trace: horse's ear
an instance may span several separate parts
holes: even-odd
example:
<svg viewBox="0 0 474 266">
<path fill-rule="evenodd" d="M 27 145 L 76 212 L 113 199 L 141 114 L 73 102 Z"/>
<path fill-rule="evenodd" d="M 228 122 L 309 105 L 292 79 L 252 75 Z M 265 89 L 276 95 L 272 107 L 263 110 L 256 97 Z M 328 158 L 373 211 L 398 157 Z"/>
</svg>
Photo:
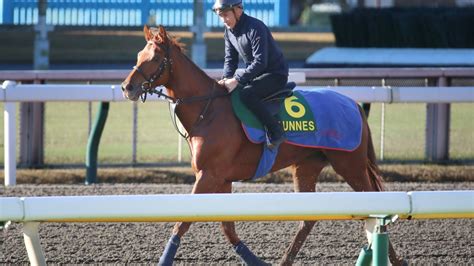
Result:
<svg viewBox="0 0 474 266">
<path fill-rule="evenodd" d="M 144 35 L 147 42 L 151 40 L 152 38 L 153 40 L 153 34 L 149 27 L 147 26 L 149 25 L 144 25 L 143 32 L 144 30 Z"/>
<path fill-rule="evenodd" d="M 166 32 L 165 28 L 161 25 L 159 25 L 159 35 L 161 38 L 163 43 L 167 43 L 168 41 L 167 33 Z"/>
</svg>

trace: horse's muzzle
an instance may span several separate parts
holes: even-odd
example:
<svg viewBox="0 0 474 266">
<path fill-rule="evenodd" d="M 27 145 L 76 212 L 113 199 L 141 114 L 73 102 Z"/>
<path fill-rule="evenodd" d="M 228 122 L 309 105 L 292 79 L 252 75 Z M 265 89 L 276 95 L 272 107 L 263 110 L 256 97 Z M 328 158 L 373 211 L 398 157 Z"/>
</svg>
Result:
<svg viewBox="0 0 474 266">
<path fill-rule="evenodd" d="M 123 82 L 121 85 L 121 88 L 124 98 L 128 99 L 132 101 L 134 101 L 138 100 L 139 96 L 140 95 L 134 95 L 134 88 L 131 84 L 127 82 Z"/>
<path fill-rule="evenodd" d="M 123 82 L 121 85 L 121 88 L 123 92 L 127 91 L 131 91 L 133 90 L 133 86 L 131 84 L 127 82 Z"/>
</svg>

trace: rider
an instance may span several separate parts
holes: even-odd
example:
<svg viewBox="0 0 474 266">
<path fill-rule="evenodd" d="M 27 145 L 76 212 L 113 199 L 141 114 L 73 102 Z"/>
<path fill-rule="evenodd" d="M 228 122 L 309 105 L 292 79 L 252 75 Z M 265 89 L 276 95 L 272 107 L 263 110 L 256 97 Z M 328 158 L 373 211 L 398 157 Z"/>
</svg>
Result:
<svg viewBox="0 0 474 266">
<path fill-rule="evenodd" d="M 288 65 L 281 51 L 272 36 L 270 31 L 265 24 L 261 21 L 244 13 L 243 9 L 242 0 L 216 0 L 213 6 L 213 10 L 220 18 L 225 26 L 224 36 L 225 42 L 225 56 L 223 76 L 219 83 L 227 88 L 229 93 L 237 87 L 242 87 L 240 94 L 240 99 L 244 104 L 259 120 L 264 125 L 268 132 L 267 145 L 270 149 L 275 149 L 286 139 L 283 128 L 276 118 L 267 110 L 261 100 L 270 95 L 283 88 L 286 84 L 288 80 Z M 243 73 L 235 74 L 238 64 L 240 54 L 246 64 L 246 68 Z"/>
</svg>

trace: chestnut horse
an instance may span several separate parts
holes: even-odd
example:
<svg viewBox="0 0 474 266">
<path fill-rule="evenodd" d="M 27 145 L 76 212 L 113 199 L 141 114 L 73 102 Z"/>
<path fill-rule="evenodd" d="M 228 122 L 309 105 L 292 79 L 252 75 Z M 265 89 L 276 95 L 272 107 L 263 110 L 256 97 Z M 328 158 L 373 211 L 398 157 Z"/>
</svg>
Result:
<svg viewBox="0 0 474 266">
<path fill-rule="evenodd" d="M 232 182 L 248 179 L 254 175 L 264 146 L 251 143 L 247 138 L 238 119 L 234 115 L 230 98 L 225 88 L 211 78 L 182 53 L 180 44 L 168 35 L 163 27 L 151 28 L 144 26 L 146 46 L 139 52 L 136 65 L 122 84 L 123 95 L 133 102 L 149 93 L 155 93 L 168 99 L 176 104 L 175 112 L 187 133 L 187 139 L 192 155 L 191 163 L 196 177 L 192 193 L 232 193 Z M 354 152 L 299 147 L 284 143 L 280 146 L 278 155 L 271 171 L 292 167 L 294 187 L 295 192 L 314 192 L 317 178 L 323 168 L 329 164 L 339 173 L 355 191 L 382 191 L 382 183 L 375 161 L 375 155 L 369 128 L 365 117 L 361 111 L 363 126 L 361 145 Z M 239 238 L 235 229 L 234 222 L 222 222 L 221 227 L 226 237 L 246 264 L 264 264 L 261 260 L 252 253 Z M 291 265 L 297 254 L 316 221 L 302 221 L 294 238 L 281 260 L 281 264 Z M 173 229 L 173 233 L 160 260 L 160 264 L 168 265 L 172 264 L 181 238 L 190 228 L 191 222 L 177 222 Z M 390 259 L 393 264 L 400 264 L 393 249 L 390 244 Z M 167 94 L 162 93 L 154 88 L 161 85 L 165 86 Z M 366 230 L 373 230 L 374 224 L 366 223 Z"/>
</svg>

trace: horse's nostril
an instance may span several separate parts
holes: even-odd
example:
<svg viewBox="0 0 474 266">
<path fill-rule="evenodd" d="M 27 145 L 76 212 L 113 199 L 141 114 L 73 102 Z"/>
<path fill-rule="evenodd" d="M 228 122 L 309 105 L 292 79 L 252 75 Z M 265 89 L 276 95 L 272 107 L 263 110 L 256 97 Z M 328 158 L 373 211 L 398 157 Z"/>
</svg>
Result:
<svg viewBox="0 0 474 266">
<path fill-rule="evenodd" d="M 128 90 L 126 91 L 132 91 L 133 89 L 133 88 L 130 84 L 126 83 L 122 83 L 121 87 L 122 91 Z"/>
</svg>

